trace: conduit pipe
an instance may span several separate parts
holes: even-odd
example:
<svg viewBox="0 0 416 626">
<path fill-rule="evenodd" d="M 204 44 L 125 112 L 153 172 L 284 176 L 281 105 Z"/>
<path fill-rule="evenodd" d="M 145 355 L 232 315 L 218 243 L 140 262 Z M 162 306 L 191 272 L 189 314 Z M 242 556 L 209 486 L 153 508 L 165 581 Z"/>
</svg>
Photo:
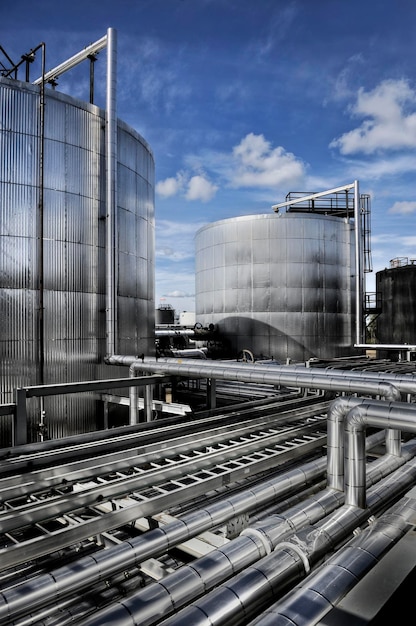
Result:
<svg viewBox="0 0 416 626">
<path fill-rule="evenodd" d="M 321 529 L 311 530 L 311 524 L 325 516 L 343 503 L 342 493 L 326 489 L 322 494 L 296 506 L 284 516 L 277 515 L 251 529 L 244 530 L 237 539 L 163 578 L 159 583 L 154 583 L 148 587 L 83 621 L 84 626 L 93 626 L 116 623 L 120 626 L 149 626 L 160 622 L 162 617 L 189 603 L 194 598 L 201 596 L 218 584 L 241 570 L 246 570 L 204 597 L 193 605 L 177 613 L 162 624 L 203 624 L 207 625 L 236 623 L 236 615 L 245 619 L 266 596 L 271 602 L 270 590 L 278 586 L 270 581 L 278 575 L 279 592 L 292 581 L 292 576 L 299 580 L 310 566 L 309 562 L 319 559 L 341 539 L 348 535 L 359 523 L 358 516 L 348 508 L 335 523 L 333 517 L 323 523 L 322 542 L 320 538 Z M 374 509 L 379 510 L 391 497 L 390 491 L 396 483 L 383 482 L 374 499 Z M 404 459 L 395 459 L 386 464 L 379 462 L 374 473 L 370 467 L 369 482 L 373 476 L 379 478 L 379 470 L 388 472 L 404 463 Z M 408 484 L 416 475 L 416 463 L 408 480 Z M 266 558 L 250 567 L 258 558 L 257 554 Z M 250 596 L 250 606 L 241 606 L 244 597 L 244 605 Z M 301 530 L 300 536 L 292 534 L 297 530 Z M 287 547 L 286 540 L 291 537 L 291 542 Z M 413 441 L 413 450 L 410 456 L 416 451 Z M 295 558 L 289 554 L 294 551 Z M 363 513 L 362 523 L 366 520 Z M 299 541 L 300 549 L 296 549 Z"/>
<path fill-rule="evenodd" d="M 250 622 L 250 626 L 274 626 L 278 625 L 309 626 L 321 624 L 324 617 L 379 561 L 408 530 L 416 511 L 416 493 L 414 487 L 406 496 L 378 519 L 374 521 L 325 562 L 318 570 L 309 576 L 282 599 L 271 606 L 258 618 Z"/>
<path fill-rule="evenodd" d="M 387 428 L 399 435 L 396 439 L 391 438 L 386 440 L 390 445 L 387 449 L 388 454 L 399 456 L 401 443 L 399 434 L 402 429 L 411 433 L 416 433 L 416 405 L 397 402 L 388 402 L 355 398 L 340 397 L 331 402 L 328 410 L 327 425 L 328 466 L 327 473 L 328 486 L 335 489 L 341 490 L 345 489 L 346 503 L 363 508 L 365 504 L 365 452 L 364 445 L 365 427 L 370 426 L 383 429 Z M 344 426 L 346 439 L 346 450 L 344 455 Z M 345 481 L 344 478 L 344 463 L 345 465 Z"/>
</svg>

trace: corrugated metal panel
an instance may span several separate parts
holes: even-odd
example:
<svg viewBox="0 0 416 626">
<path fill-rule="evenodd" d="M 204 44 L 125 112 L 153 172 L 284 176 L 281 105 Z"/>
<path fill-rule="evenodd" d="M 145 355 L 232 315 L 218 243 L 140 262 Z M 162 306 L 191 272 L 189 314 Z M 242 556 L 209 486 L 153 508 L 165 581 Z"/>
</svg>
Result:
<svg viewBox="0 0 416 626">
<path fill-rule="evenodd" d="M 105 354 L 105 221 L 101 219 L 105 214 L 105 171 L 104 112 L 96 107 L 47 89 L 45 111 L 44 198 L 44 282 L 45 382 L 69 382 L 123 375 L 126 371 L 105 366 L 102 361 Z M 2 157 L 0 164 L 0 317 L 3 321 L 0 331 L 1 402 L 12 402 L 15 387 L 39 383 L 37 322 L 39 295 L 37 290 L 38 244 L 37 235 L 39 163 L 39 88 L 23 83 L 0 79 L 0 146 Z M 118 310 L 120 351 L 152 354 L 154 349 L 154 165 L 152 152 L 144 140 L 124 123 L 120 121 L 118 136 L 119 211 Z M 84 394 L 78 397 L 45 398 L 48 436 L 55 437 L 93 429 L 97 422 L 95 396 Z M 37 437 L 39 405 L 30 402 L 30 429 L 33 437 Z M 10 436 L 10 421 L 6 417 L 0 424 L 0 441 L 7 442 Z"/>
<path fill-rule="evenodd" d="M 311 357 L 328 358 L 348 354 L 352 342 L 354 286 L 354 261 L 351 225 L 343 219 L 326 216 L 285 213 L 281 215 L 256 215 L 221 221 L 202 228 L 196 236 L 196 320 L 204 325 L 214 324 L 229 338 L 236 354 L 244 348 L 250 348 L 257 354 L 272 355 L 283 360 L 287 358 L 303 361 Z"/>
</svg>

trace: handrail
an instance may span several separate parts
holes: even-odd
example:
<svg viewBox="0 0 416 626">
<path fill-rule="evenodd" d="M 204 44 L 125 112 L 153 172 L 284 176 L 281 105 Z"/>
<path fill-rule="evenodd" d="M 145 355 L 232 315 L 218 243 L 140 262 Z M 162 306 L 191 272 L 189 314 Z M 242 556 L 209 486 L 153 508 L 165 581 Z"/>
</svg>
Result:
<svg viewBox="0 0 416 626">
<path fill-rule="evenodd" d="M 12 441 L 13 445 L 23 445 L 27 443 L 27 398 L 41 397 L 66 394 L 106 390 L 112 388 L 129 388 L 133 386 L 141 387 L 145 387 L 152 384 L 158 384 L 170 381 L 172 376 L 156 374 L 155 375 L 132 378 L 106 379 L 97 381 L 89 381 L 20 387 L 15 390 L 15 396 L 16 400 L 15 405 L 2 405 L 10 408 L 15 406 L 15 409 L 8 412 L 14 414 Z"/>
</svg>

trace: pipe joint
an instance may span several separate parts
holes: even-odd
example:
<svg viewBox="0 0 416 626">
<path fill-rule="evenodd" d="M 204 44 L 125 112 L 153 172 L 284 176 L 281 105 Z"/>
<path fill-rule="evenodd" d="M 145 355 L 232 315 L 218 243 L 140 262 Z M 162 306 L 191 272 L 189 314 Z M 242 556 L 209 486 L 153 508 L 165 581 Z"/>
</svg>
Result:
<svg viewBox="0 0 416 626">
<path fill-rule="evenodd" d="M 248 537 L 253 540 L 254 540 L 257 545 L 259 542 L 264 551 L 265 555 L 270 555 L 273 549 L 273 545 L 267 536 L 261 529 L 257 528 L 250 527 L 243 530 L 240 535 Z"/>
<path fill-rule="evenodd" d="M 309 574 L 310 570 L 310 564 L 309 559 L 302 548 L 299 544 L 292 543 L 291 541 L 283 541 L 276 545 L 275 550 L 288 549 L 293 551 L 301 560 L 305 570 L 305 575 Z"/>
</svg>

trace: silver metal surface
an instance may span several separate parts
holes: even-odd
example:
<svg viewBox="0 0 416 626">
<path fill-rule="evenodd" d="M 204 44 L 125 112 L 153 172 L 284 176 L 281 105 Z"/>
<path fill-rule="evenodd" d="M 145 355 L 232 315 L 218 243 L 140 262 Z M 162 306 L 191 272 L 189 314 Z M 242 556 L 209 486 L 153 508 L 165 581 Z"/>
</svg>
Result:
<svg viewBox="0 0 416 626">
<path fill-rule="evenodd" d="M 386 553 L 408 530 L 410 521 L 416 510 L 416 502 L 412 491 L 377 520 L 373 521 L 370 525 L 333 556 L 328 559 L 319 569 L 287 594 L 284 598 L 273 605 L 259 617 L 250 622 L 250 626 L 266 626 L 274 624 L 290 624 L 294 626 L 312 626 L 321 622 L 326 614 L 341 600 Z M 400 605 L 397 605 L 397 615 L 400 616 Z"/>
<path fill-rule="evenodd" d="M 105 221 L 105 113 L 98 108 L 46 88 L 45 92 L 44 243 L 44 322 L 45 382 L 65 382 L 117 376 L 119 371 L 104 365 L 106 333 Z M 36 210 L 39 193 L 38 167 L 39 157 L 39 86 L 0 78 L 0 142 L 3 150 L 0 168 L 0 316 L 3 321 L 0 330 L 0 403 L 12 402 L 14 388 L 39 383 L 37 312 L 39 304 L 37 261 L 37 227 Z M 118 121 L 117 173 L 120 180 L 117 211 L 118 231 L 117 275 L 119 286 L 117 301 L 120 350 L 152 353 L 154 348 L 154 164 L 152 152 L 145 140 L 123 122 Z M 48 437 L 58 437 L 96 428 L 96 398 L 49 398 L 45 404 L 45 421 Z M 7 446 L 11 441 L 10 420 L 2 419 L 0 426 L 0 442 Z M 37 440 L 38 413 L 35 405 L 31 411 L 30 435 L 32 440 Z"/>
<path fill-rule="evenodd" d="M 271 384 L 293 387 L 340 391 L 373 395 L 378 395 L 390 399 L 400 399 L 400 392 L 393 384 L 377 379 L 367 379 L 364 372 L 360 377 L 351 379 L 346 371 L 344 377 L 340 376 L 332 377 L 330 371 L 323 372 L 318 369 L 304 368 L 291 369 L 287 366 L 260 367 L 249 363 L 218 362 L 207 360 L 144 357 L 138 361 L 135 356 L 120 355 L 112 355 L 106 359 L 108 364 L 130 366 L 137 363 L 143 372 L 162 372 L 168 374 L 177 374 L 184 377 L 193 378 L 202 378 Z"/>
<path fill-rule="evenodd" d="M 325 466 L 325 458 L 318 461 L 305 464 L 300 468 L 289 470 L 280 476 L 275 476 L 239 494 L 227 496 L 217 503 L 209 503 L 203 508 L 198 510 L 168 524 L 163 528 L 150 531 L 144 536 L 131 539 L 127 544 L 121 544 L 98 554 L 83 558 L 74 569 L 70 565 L 61 567 L 52 574 L 41 575 L 36 582 L 29 581 L 22 586 L 0 594 L 0 617 L 10 614 L 18 615 L 24 611 L 25 607 L 31 610 L 54 597 L 58 598 L 83 587 L 87 582 L 90 586 L 94 581 L 104 579 L 136 562 L 140 562 L 151 556 L 156 556 L 183 541 L 221 523 L 241 512 L 249 510 L 262 502 L 266 502 L 271 496 L 278 497 L 298 487 L 302 486 L 306 478 L 310 480 L 321 475 Z M 232 564 L 241 561 L 237 542 L 227 548 L 228 558 L 218 556 L 222 562 L 221 575 L 234 573 Z M 219 574 L 217 558 L 212 558 L 214 573 L 210 570 L 214 581 Z M 242 497 L 245 492 L 247 497 Z"/>
<path fill-rule="evenodd" d="M 374 488 L 374 492 L 369 500 L 369 510 L 361 510 L 348 506 L 340 508 L 322 521 L 312 527 L 308 525 L 275 545 L 273 552 L 210 592 L 162 622 L 163 626 L 171 626 L 189 623 L 202 623 L 225 626 L 230 623 L 243 625 L 249 623 L 248 620 L 265 611 L 258 621 L 262 626 L 277 623 L 285 623 L 283 610 L 281 622 L 268 620 L 267 606 L 273 598 L 272 590 L 276 596 L 281 596 L 295 581 L 306 577 L 312 566 L 318 564 L 326 552 L 331 550 L 344 536 L 344 542 L 350 537 L 353 530 L 366 521 L 371 511 L 375 512 L 380 507 L 383 499 L 389 503 L 389 490 L 394 489 L 391 475 Z M 386 530 L 390 526 L 395 534 L 401 536 L 409 522 L 409 517 L 414 513 L 415 501 L 410 504 L 396 508 L 392 516 L 387 516 Z M 416 466 L 413 458 L 405 469 L 401 467 L 397 472 L 399 476 L 394 478 L 400 481 L 404 489 L 409 489 L 414 481 Z M 309 612 L 303 613 L 300 607 L 307 606 L 308 587 L 304 594 L 301 589 L 293 594 L 297 609 L 303 617 L 302 624 L 309 624 Z M 321 615 L 322 605 L 328 609 L 331 605 L 325 600 L 322 604 L 318 602 L 311 614 Z M 272 608 L 274 620 L 279 611 L 279 602 Z M 201 614 L 206 616 L 207 621 L 199 622 L 198 618 Z M 100 623 L 90 619 L 88 626 Z M 132 600 L 128 606 L 134 612 L 134 605 Z M 264 575 L 260 579 L 256 578 L 259 571 Z M 395 517 L 396 513 L 401 517 L 397 523 Z M 390 536 L 385 543 L 393 543 Z M 368 563 L 367 555 L 364 556 L 363 562 Z"/>
<path fill-rule="evenodd" d="M 96 54 L 104 48 L 106 47 L 107 43 L 107 35 L 106 35 L 88 46 L 58 66 L 45 73 L 45 75 L 40 77 L 33 82 L 34 85 L 40 85 L 43 79 L 46 82 L 55 80 L 64 73 L 68 71 L 90 56 Z"/>
<path fill-rule="evenodd" d="M 204 227 L 196 233 L 196 320 L 205 327 L 212 323 L 229 339 L 236 354 L 243 349 L 251 349 L 257 356 L 262 354 L 283 360 L 287 358 L 304 361 L 313 356 L 325 358 L 349 354 L 351 346 L 355 314 L 354 295 L 355 260 L 352 226 L 348 220 L 331 216 L 286 213 L 281 215 L 270 214 L 239 217 L 214 223 Z"/>
<path fill-rule="evenodd" d="M 114 354 L 117 338 L 117 305 L 116 305 L 118 286 L 117 266 L 118 262 L 117 219 L 117 138 L 117 35 L 114 29 L 108 29 L 107 58 L 106 120 L 106 142 L 105 146 L 106 164 L 106 287 L 106 346 L 107 354 Z"/>
<path fill-rule="evenodd" d="M 345 489 L 346 503 L 363 508 L 365 504 L 365 476 L 364 472 L 365 456 L 363 445 L 365 429 L 369 427 L 391 430 L 394 435 L 386 437 L 386 453 L 391 456 L 400 454 L 400 444 L 397 431 L 416 433 L 416 412 L 415 405 L 399 402 L 386 402 L 361 398 L 341 397 L 332 402 L 328 412 L 328 465 L 327 474 L 328 486 L 341 490 Z M 344 454 L 344 437 L 347 443 Z M 344 477 L 344 459 L 345 461 L 345 480 Z"/>
<path fill-rule="evenodd" d="M 190 584 L 189 577 L 185 596 L 181 587 L 183 576 L 182 570 L 189 569 L 198 572 L 207 592 L 220 582 L 213 554 L 226 554 L 233 568 L 226 567 L 221 577 L 224 582 L 233 573 L 244 572 L 219 589 L 208 594 L 201 600 L 195 601 L 195 605 L 172 618 L 172 623 L 194 623 L 195 615 L 202 606 L 211 623 L 227 624 L 230 618 L 237 623 L 242 623 L 245 618 L 256 609 L 256 595 L 258 604 L 264 605 L 267 599 L 273 577 L 278 575 L 280 583 L 284 585 L 284 578 L 288 577 L 287 565 L 277 574 L 282 564 L 282 550 L 278 554 L 278 565 L 273 557 L 265 561 L 257 561 L 255 567 L 249 567 L 255 560 L 270 554 L 272 549 L 280 548 L 282 540 L 318 521 L 342 505 L 343 497 L 326 490 L 306 502 L 287 511 L 286 516 L 272 516 L 254 527 L 243 531 L 240 537 L 206 556 L 192 562 L 189 568 L 184 567 L 164 578 L 160 583 L 161 591 L 158 583 L 153 584 L 154 593 L 149 589 L 136 592 L 131 599 L 122 603 L 135 617 L 136 623 L 153 624 L 159 622 L 160 593 L 164 600 L 163 609 L 164 613 L 172 613 L 201 595 L 200 586 L 201 582 L 197 578 L 194 585 Z M 310 479 L 315 464 L 311 463 L 301 469 L 305 474 L 305 482 Z M 103 618 L 104 614 L 99 612 L 87 622 L 89 626 L 98 625 Z M 305 544 L 300 546 L 302 551 L 314 550 L 313 545 L 315 541 L 314 536 L 311 541 L 305 539 Z M 308 557 L 302 555 L 300 561 L 296 559 L 298 573 L 304 569 L 303 557 L 306 562 Z M 114 605 L 113 609 L 106 610 L 104 619 L 109 619 L 114 610 L 113 620 L 118 609 Z M 259 594 L 254 583 L 257 578 L 260 569 L 261 573 L 259 580 Z M 389 469 L 390 472 L 401 463 L 397 460 Z M 371 467 L 368 476 L 369 484 L 373 484 Z M 295 548 L 296 535 L 293 543 L 289 545 L 289 552 Z M 235 602 L 227 602 L 226 598 L 240 598 Z M 168 597 L 164 593 L 166 589 L 171 589 Z M 245 607 L 240 617 L 241 603 Z M 223 509 L 223 503 L 219 503 L 218 510 Z M 343 526 L 339 524 L 337 528 L 338 534 Z M 350 517 L 355 521 L 356 517 L 353 513 Z M 296 476 L 292 471 L 292 480 Z M 327 527 L 332 528 L 329 521 Z M 270 595 L 269 602 L 274 598 Z M 303 512 L 309 508 L 309 513 Z"/>
</svg>

